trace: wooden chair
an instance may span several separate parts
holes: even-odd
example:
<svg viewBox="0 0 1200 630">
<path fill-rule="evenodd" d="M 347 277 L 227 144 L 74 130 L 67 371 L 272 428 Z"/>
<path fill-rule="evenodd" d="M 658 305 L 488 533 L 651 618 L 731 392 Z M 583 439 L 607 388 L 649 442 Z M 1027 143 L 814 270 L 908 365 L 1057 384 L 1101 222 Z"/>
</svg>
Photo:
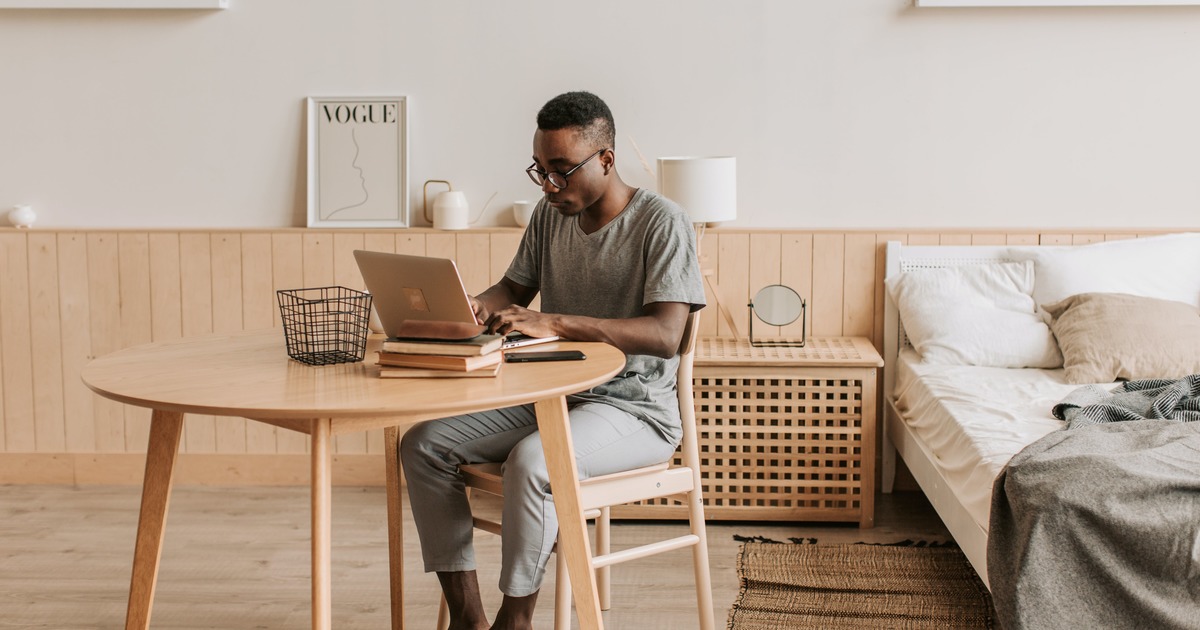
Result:
<svg viewBox="0 0 1200 630">
<path fill-rule="evenodd" d="M 580 497 L 586 518 L 596 518 L 595 549 L 591 564 L 597 575 L 597 588 L 602 610 L 608 610 L 611 605 L 609 569 L 611 565 L 689 546 L 692 550 L 700 625 L 701 630 L 713 630 L 715 626 L 701 485 L 699 451 L 692 384 L 694 355 L 699 313 L 691 313 L 688 317 L 679 352 L 680 358 L 677 374 L 677 392 L 684 434 L 681 444 L 682 466 L 670 467 L 668 462 L 580 481 Z M 643 500 L 681 495 L 688 508 L 690 530 L 688 534 L 613 552 L 610 548 L 610 507 Z M 486 463 L 460 466 L 469 492 L 481 492 L 502 497 L 501 463 Z M 568 630 L 570 626 L 571 602 L 570 584 L 564 558 L 556 553 L 556 577 L 554 626 L 556 630 Z M 500 535 L 500 523 L 475 516 L 474 523 L 476 528 Z M 438 629 L 445 630 L 449 624 L 447 603 L 443 597 L 439 610 Z"/>
</svg>

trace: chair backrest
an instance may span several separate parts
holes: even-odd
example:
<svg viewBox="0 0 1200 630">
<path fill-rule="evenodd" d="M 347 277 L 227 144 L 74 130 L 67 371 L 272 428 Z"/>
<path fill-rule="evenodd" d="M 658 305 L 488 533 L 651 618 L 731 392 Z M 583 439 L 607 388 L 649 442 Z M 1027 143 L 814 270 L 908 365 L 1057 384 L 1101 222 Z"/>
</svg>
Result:
<svg viewBox="0 0 1200 630">
<path fill-rule="evenodd" d="M 698 335 L 699 321 L 700 316 L 699 311 L 690 312 L 685 323 L 685 328 L 680 342 L 680 346 L 678 351 L 681 356 L 694 354 L 695 344 Z"/>
<path fill-rule="evenodd" d="M 681 415 L 683 412 L 682 405 L 685 388 L 689 397 L 691 396 L 695 349 L 699 326 L 699 311 L 688 313 L 678 352 L 679 356 L 679 364 L 677 368 L 677 392 L 680 398 L 681 408 Z"/>
<path fill-rule="evenodd" d="M 694 471 L 699 483 L 699 454 L 694 402 L 693 379 L 694 358 L 699 327 L 699 311 L 689 313 L 681 341 L 679 352 L 680 356 L 676 387 L 683 432 L 682 449 L 682 463 Z"/>
</svg>

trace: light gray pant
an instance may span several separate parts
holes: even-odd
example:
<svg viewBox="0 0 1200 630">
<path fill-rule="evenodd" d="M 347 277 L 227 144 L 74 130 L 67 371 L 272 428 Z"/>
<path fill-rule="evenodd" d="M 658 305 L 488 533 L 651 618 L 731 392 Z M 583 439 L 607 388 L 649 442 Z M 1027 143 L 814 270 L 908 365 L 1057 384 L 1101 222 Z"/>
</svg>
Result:
<svg viewBox="0 0 1200 630">
<path fill-rule="evenodd" d="M 426 572 L 472 570 L 476 567 L 472 544 L 473 524 L 463 480 L 456 467 L 461 464 L 503 461 L 502 561 L 499 588 L 506 595 L 522 598 L 539 590 L 559 526 L 549 486 L 548 474 L 532 404 L 423 422 L 408 430 L 400 443 L 400 459 L 407 483 L 414 522 L 420 539 Z M 607 404 L 583 403 L 569 409 L 570 426 L 580 479 L 666 462 L 677 448 L 644 421 Z"/>
</svg>

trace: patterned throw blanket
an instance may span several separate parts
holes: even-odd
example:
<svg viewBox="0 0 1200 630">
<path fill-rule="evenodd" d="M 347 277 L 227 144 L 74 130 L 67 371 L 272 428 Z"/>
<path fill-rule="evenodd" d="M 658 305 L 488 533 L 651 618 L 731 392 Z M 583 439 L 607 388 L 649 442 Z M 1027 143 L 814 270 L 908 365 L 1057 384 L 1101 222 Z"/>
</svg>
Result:
<svg viewBox="0 0 1200 630">
<path fill-rule="evenodd" d="M 1053 416 L 1068 423 L 1067 429 L 1088 425 L 1149 419 L 1162 419 L 1190 422 L 1200 421 L 1200 373 L 1178 380 L 1157 379 L 1129 381 L 1109 391 L 1097 385 L 1088 385 L 1073 391 L 1053 408 Z"/>
<path fill-rule="evenodd" d="M 1011 459 L 994 483 L 987 547 L 988 574 L 998 616 L 1006 630 L 1042 628 L 1200 628 L 1200 421 L 1200 374 L 1177 381 L 1130 381 L 1110 392 L 1097 387 L 1077 390 L 1055 407 L 1055 415 L 1070 422 L 1071 430 L 1055 431 L 1023 449 Z"/>
</svg>

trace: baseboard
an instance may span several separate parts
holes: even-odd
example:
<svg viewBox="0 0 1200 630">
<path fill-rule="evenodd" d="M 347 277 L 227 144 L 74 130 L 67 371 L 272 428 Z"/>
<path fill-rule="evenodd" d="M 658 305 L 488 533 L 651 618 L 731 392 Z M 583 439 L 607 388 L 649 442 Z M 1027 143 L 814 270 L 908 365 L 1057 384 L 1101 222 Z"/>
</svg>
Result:
<svg viewBox="0 0 1200 630">
<path fill-rule="evenodd" d="M 0 457 L 0 484 L 139 485 L 143 482 L 145 454 L 116 453 L 2 453 Z M 311 457 L 306 454 L 185 454 L 178 455 L 174 484 L 221 486 L 308 486 L 311 478 Z M 342 454 L 333 456 L 332 469 L 333 484 L 340 486 L 385 486 L 385 459 L 383 454 Z"/>
</svg>

